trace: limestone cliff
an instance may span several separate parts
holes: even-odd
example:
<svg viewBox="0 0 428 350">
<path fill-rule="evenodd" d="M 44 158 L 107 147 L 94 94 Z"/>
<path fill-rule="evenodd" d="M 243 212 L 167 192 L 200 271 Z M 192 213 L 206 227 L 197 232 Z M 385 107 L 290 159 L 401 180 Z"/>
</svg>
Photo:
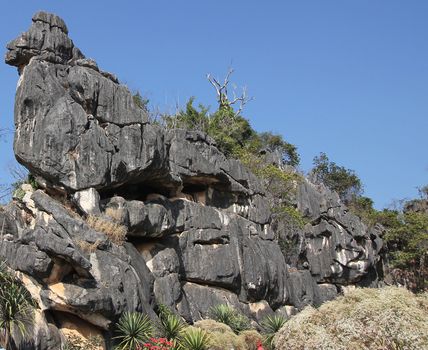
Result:
<svg viewBox="0 0 428 350">
<path fill-rule="evenodd" d="M 272 228 L 270 211 L 263 184 L 238 161 L 226 158 L 207 135 L 198 132 L 163 128 L 149 123 L 145 111 L 135 106 L 131 92 L 111 74 L 101 71 L 95 61 L 86 58 L 69 38 L 65 21 L 52 14 L 41 12 L 34 15 L 30 29 L 7 46 L 6 63 L 18 67 L 19 77 L 15 106 L 15 156 L 37 179 L 39 190 L 25 184 L 22 189 L 25 194 L 15 199 L 0 214 L 1 228 L 0 257 L 18 272 L 39 305 L 32 340 L 34 349 L 59 349 L 64 330 L 76 328 L 82 334 L 103 334 L 107 349 L 114 323 L 123 311 L 142 311 L 156 319 L 155 306 L 160 303 L 169 306 L 190 323 L 203 318 L 212 305 L 229 303 L 256 321 L 267 314 L 275 312 L 289 315 L 312 303 L 316 305 L 333 298 L 345 287 L 351 285 L 377 285 L 377 267 L 382 242 L 377 231 L 369 229 L 341 203 L 337 195 L 322 186 L 317 186 L 305 180 L 298 184 L 296 204 L 308 222 L 303 229 L 293 230 L 285 224 Z M 285 237 L 291 237 L 295 242 L 291 260 L 277 242 Z M 126 241 L 121 245 L 120 236 L 126 234 Z"/>
</svg>

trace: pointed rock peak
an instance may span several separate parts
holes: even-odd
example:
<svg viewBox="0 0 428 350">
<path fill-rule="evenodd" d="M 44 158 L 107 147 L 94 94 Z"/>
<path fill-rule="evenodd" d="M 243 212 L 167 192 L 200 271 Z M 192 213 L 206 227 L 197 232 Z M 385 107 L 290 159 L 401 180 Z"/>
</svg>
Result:
<svg viewBox="0 0 428 350">
<path fill-rule="evenodd" d="M 85 58 L 79 49 L 74 46 L 73 42 L 68 36 L 68 30 L 64 21 L 56 15 L 44 12 L 37 12 L 32 19 L 32 24 L 28 31 L 22 34 L 7 45 L 7 52 L 5 58 L 7 64 L 21 68 L 28 64 L 32 57 L 36 57 L 41 60 L 57 63 L 64 64 L 70 61 Z"/>
<path fill-rule="evenodd" d="M 54 14 L 49 13 L 42 11 L 38 11 L 40 12 L 35 13 L 32 19 L 33 22 L 37 22 L 39 21 L 48 24 L 51 28 L 54 27 L 59 28 L 63 33 L 68 35 L 68 30 L 66 25 L 63 19 L 58 16 Z"/>
</svg>

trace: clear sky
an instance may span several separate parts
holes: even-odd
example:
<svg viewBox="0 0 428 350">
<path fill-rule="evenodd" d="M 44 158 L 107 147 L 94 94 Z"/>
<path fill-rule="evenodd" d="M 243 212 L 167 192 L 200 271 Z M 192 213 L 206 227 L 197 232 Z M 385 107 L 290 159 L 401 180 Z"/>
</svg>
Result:
<svg viewBox="0 0 428 350">
<path fill-rule="evenodd" d="M 393 0 L 278 0 L 274 1 L 228 0 L 205 1 L 197 0 L 80 1 L 35 1 L 1 1 L 0 44 L 4 49 L 7 42 L 29 28 L 32 14 L 39 9 L 53 12 L 64 18 L 69 28 L 71 38 L 87 57 L 94 58 L 102 69 L 114 73 L 133 90 L 139 90 L 150 99 L 152 107 L 173 110 L 177 103 L 182 105 L 191 96 L 197 96 L 197 101 L 215 107 L 215 94 L 204 75 L 209 72 L 221 78 L 231 65 L 236 69 L 232 80 L 239 86 L 247 86 L 248 92 L 254 99 L 243 112 L 258 131 L 274 131 L 280 133 L 290 142 L 297 145 L 302 158 L 301 169 L 309 170 L 313 157 L 323 151 L 336 163 L 355 170 L 365 185 L 365 194 L 373 198 L 378 208 L 389 205 L 393 199 L 416 197 L 418 187 L 428 183 L 428 0 L 399 1 Z M 14 68 L 0 63 L 0 126 L 13 129 L 13 100 L 18 75 Z M 0 182 L 8 181 L 7 168 L 14 161 L 10 135 L 0 143 Z"/>
</svg>

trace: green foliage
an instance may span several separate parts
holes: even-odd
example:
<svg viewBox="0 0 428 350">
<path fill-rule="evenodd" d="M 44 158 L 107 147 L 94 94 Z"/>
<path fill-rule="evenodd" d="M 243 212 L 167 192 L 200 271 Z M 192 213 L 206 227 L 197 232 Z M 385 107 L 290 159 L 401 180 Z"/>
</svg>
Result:
<svg viewBox="0 0 428 350">
<path fill-rule="evenodd" d="M 428 249 L 428 215 L 424 213 L 411 212 L 407 212 L 402 214 L 397 213 L 395 217 L 389 213 L 390 220 L 387 224 L 388 229 L 384 237 L 385 240 L 392 251 L 393 263 L 398 267 L 405 267 L 410 264 L 413 265 L 428 257 L 427 251 Z"/>
<path fill-rule="evenodd" d="M 147 315 L 142 314 L 137 312 L 124 312 L 120 318 L 117 325 L 117 331 L 118 335 L 113 339 L 117 339 L 119 343 L 117 346 L 117 349 L 122 350 L 134 350 L 139 345 L 141 345 L 151 337 L 153 332 L 153 328 L 150 320 Z"/>
<path fill-rule="evenodd" d="M 173 311 L 167 306 L 165 304 L 159 303 L 157 306 L 157 313 L 159 318 L 165 318 L 170 315 L 174 315 Z"/>
<path fill-rule="evenodd" d="M 25 195 L 25 191 L 20 187 L 24 184 L 28 184 L 31 185 L 34 190 L 38 190 L 38 185 L 33 175 L 29 174 L 26 177 L 21 179 L 17 181 L 12 184 L 12 192 L 14 197 L 20 200 L 22 200 Z"/>
<path fill-rule="evenodd" d="M 271 206 L 274 211 L 283 205 L 288 205 L 293 202 L 295 192 L 297 185 L 302 179 L 301 175 L 293 170 L 289 170 L 283 169 L 276 165 L 268 163 L 266 161 L 263 157 L 248 149 L 243 149 L 238 153 L 238 157 L 243 164 L 260 179 L 261 179 L 267 190 L 274 198 L 274 203 L 271 203 Z"/>
<path fill-rule="evenodd" d="M 25 195 L 25 191 L 23 190 L 19 187 L 15 190 L 14 189 L 13 195 L 15 198 L 21 201 L 22 201 Z"/>
<path fill-rule="evenodd" d="M 137 107 L 145 111 L 149 110 L 148 109 L 149 99 L 145 98 L 142 97 L 140 93 L 140 92 L 137 91 L 133 96 L 133 101 L 136 107 Z"/>
<path fill-rule="evenodd" d="M 388 210 L 386 209 L 382 211 L 373 211 L 371 215 L 372 222 L 377 222 L 381 224 L 385 227 L 386 231 L 383 237 L 386 244 L 390 264 L 393 268 L 397 268 L 403 270 L 398 274 L 405 278 L 406 285 L 414 291 L 420 291 L 428 289 L 428 213 L 422 212 Z M 401 278 L 398 278 L 398 282 L 402 283 Z"/>
<path fill-rule="evenodd" d="M 285 204 L 276 208 L 275 207 L 273 213 L 275 217 L 276 215 L 276 220 L 280 220 L 286 222 L 287 222 L 288 226 L 292 228 L 302 229 L 306 224 L 307 220 L 298 209 L 291 205 Z"/>
<path fill-rule="evenodd" d="M 316 182 L 322 183 L 331 189 L 337 192 L 342 200 L 347 203 L 355 197 L 360 196 L 363 191 L 363 186 L 359 178 L 354 171 L 338 165 L 334 162 L 330 161 L 325 153 L 320 153 L 320 155 L 314 158 L 313 162 L 314 166 L 310 173 Z"/>
<path fill-rule="evenodd" d="M 269 347 L 273 349 L 274 343 L 273 345 L 273 340 L 277 332 L 283 327 L 287 320 L 286 318 L 280 315 L 276 315 L 272 316 L 268 316 L 263 320 L 261 325 L 262 325 L 263 332 L 265 336 L 265 342 Z"/>
<path fill-rule="evenodd" d="M 199 110 L 195 108 L 193 104 L 196 97 L 191 97 L 186 104 L 185 110 L 181 110 L 175 115 L 168 115 L 163 117 L 167 128 L 180 128 L 188 130 L 197 130 L 207 132 L 209 123 L 210 121 L 208 113 L 208 108 L 200 104 L 199 106 Z"/>
<path fill-rule="evenodd" d="M 187 103 L 185 109 L 180 111 L 175 115 L 163 116 L 164 122 L 168 128 L 181 128 L 191 130 L 197 130 L 205 132 L 215 140 L 220 150 L 228 156 L 240 158 L 244 149 L 257 157 L 261 151 L 279 152 L 283 163 L 295 166 L 299 164 L 300 159 L 295 146 L 287 142 L 279 135 L 268 132 L 258 133 L 252 128 L 248 120 L 236 113 L 230 105 L 225 105 L 221 106 L 213 113 L 209 113 L 209 108 L 200 104 L 198 108 L 194 107 L 195 98 L 191 97 Z"/>
<path fill-rule="evenodd" d="M 366 225 L 373 226 L 376 224 L 381 224 L 385 230 L 383 237 L 386 247 L 390 267 L 401 270 L 402 271 L 398 274 L 402 276 L 395 282 L 404 283 L 400 279 L 404 278 L 406 286 L 415 291 L 425 290 L 428 286 L 428 212 L 423 210 L 426 204 L 424 199 L 415 199 L 410 201 L 404 202 L 404 209 L 396 210 L 386 209 L 379 211 L 373 208 L 373 201 L 369 198 L 361 196 L 355 197 L 347 204 L 350 210 L 361 218 Z"/>
<path fill-rule="evenodd" d="M 158 332 L 160 336 L 169 340 L 175 340 L 179 339 L 181 333 L 186 326 L 179 316 L 174 314 L 170 314 L 161 316 L 158 324 Z"/>
<path fill-rule="evenodd" d="M 238 115 L 236 115 L 231 107 L 224 107 L 215 112 L 210 118 L 210 121 L 208 126 L 207 133 L 216 141 L 219 148 L 228 156 L 235 156 L 255 134 L 255 132 L 251 127 L 248 121 L 244 118 Z"/>
<path fill-rule="evenodd" d="M 300 162 L 300 157 L 297 151 L 296 146 L 289 143 L 284 140 L 282 136 L 278 134 L 274 134 L 270 132 L 265 132 L 258 134 L 258 142 L 260 142 L 259 150 L 266 149 L 272 152 L 277 151 L 281 155 L 283 163 L 293 166 L 297 166 Z"/>
<path fill-rule="evenodd" d="M 32 324 L 34 313 L 34 309 L 36 305 L 30 294 L 21 281 L 9 272 L 5 263 L 1 261 L 0 266 L 0 329 L 4 335 L 6 349 L 9 349 L 10 343 L 10 338 L 13 333 L 18 332 L 23 336 L 25 336 L 28 328 Z"/>
<path fill-rule="evenodd" d="M 206 331 L 198 328 L 191 327 L 187 327 L 182 333 L 179 342 L 179 349 L 186 350 L 204 350 L 208 349 L 210 338 Z"/>
<path fill-rule="evenodd" d="M 238 335 L 241 331 L 247 330 L 251 328 L 249 319 L 231 307 L 225 304 L 221 304 L 211 308 L 209 311 L 210 317 L 215 321 L 223 323 L 227 325 Z"/>
</svg>

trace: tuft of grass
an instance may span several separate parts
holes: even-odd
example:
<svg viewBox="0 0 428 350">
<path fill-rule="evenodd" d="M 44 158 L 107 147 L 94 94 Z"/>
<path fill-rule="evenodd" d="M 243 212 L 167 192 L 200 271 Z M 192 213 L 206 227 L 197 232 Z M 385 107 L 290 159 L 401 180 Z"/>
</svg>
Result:
<svg viewBox="0 0 428 350">
<path fill-rule="evenodd" d="M 302 349 L 308 350 L 323 349 L 339 350 L 352 349 L 402 349 L 415 350 L 428 348 L 428 293 L 416 295 L 403 288 L 390 287 L 379 289 L 357 289 L 333 301 L 326 302 L 317 309 L 309 306 L 286 322 L 274 339 L 275 349 L 281 350 Z"/>
<path fill-rule="evenodd" d="M 93 215 L 89 215 L 86 220 L 87 224 L 96 231 L 104 233 L 108 237 L 110 241 L 118 245 L 122 245 L 126 240 L 127 228 L 124 226 L 110 220 L 97 216 Z"/>
<path fill-rule="evenodd" d="M 83 251 L 90 254 L 95 252 L 100 244 L 101 242 L 97 240 L 96 242 L 92 243 L 82 240 L 76 240 L 76 245 Z"/>
</svg>

